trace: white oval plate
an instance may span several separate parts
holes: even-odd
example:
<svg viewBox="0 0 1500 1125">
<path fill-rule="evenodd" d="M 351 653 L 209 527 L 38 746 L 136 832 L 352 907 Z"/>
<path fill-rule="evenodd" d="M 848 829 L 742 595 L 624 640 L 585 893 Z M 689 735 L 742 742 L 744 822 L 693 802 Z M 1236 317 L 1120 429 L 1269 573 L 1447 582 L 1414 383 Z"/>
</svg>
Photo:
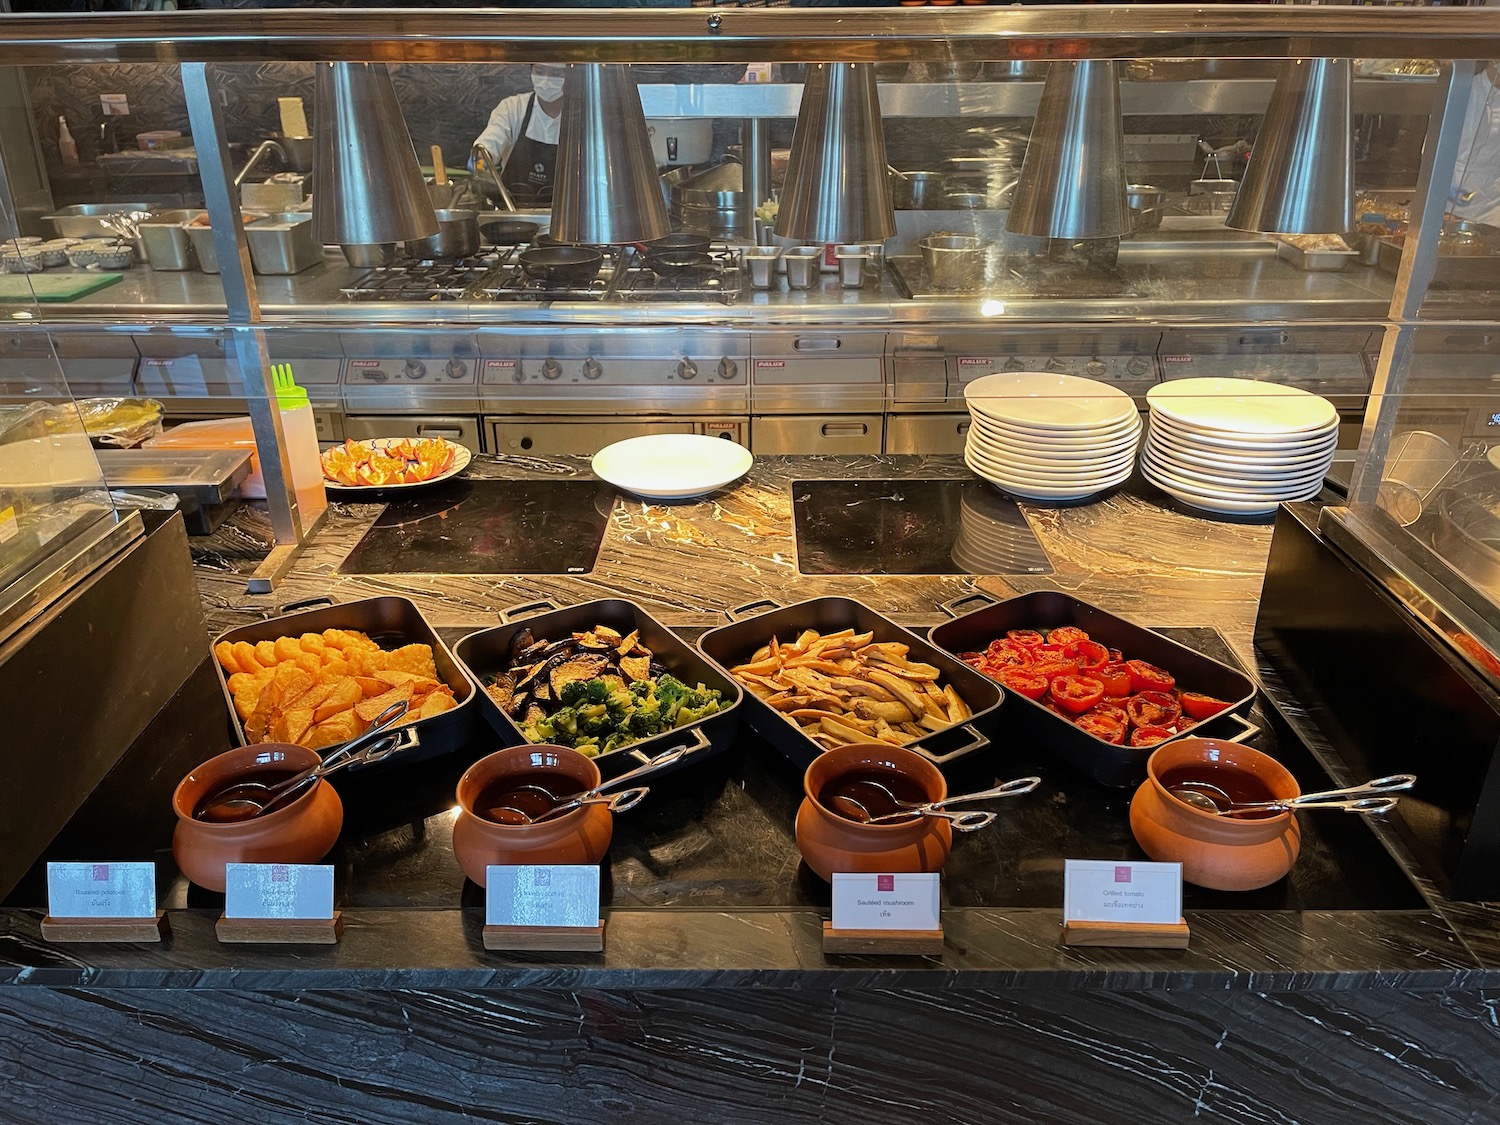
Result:
<svg viewBox="0 0 1500 1125">
<path fill-rule="evenodd" d="M 1152 479 L 1151 483 L 1187 506 L 1216 514 L 1239 515 L 1264 515 L 1273 513 L 1279 508 L 1281 501 L 1249 502 L 1218 500 L 1183 491 L 1161 482 Z"/>
<path fill-rule="evenodd" d="M 1042 484 L 1082 484 L 1115 476 L 1128 469 L 1135 459 L 1133 453 L 1110 461 L 1066 466 L 1051 464 L 1031 464 L 988 456 L 982 451 L 967 445 L 965 455 L 996 475 L 1021 481 Z"/>
<path fill-rule="evenodd" d="M 1129 394 L 1111 385 L 1095 380 L 1057 373 L 1021 371 L 986 375 L 965 385 L 965 401 L 989 417 L 1019 425 L 1047 430 L 1071 431 L 1113 425 L 1124 415 L 1137 413 Z"/>
<path fill-rule="evenodd" d="M 1195 463 L 1200 463 L 1209 470 L 1260 473 L 1274 473 L 1308 467 L 1333 456 L 1334 448 L 1328 445 L 1305 453 L 1298 451 L 1239 452 L 1193 445 L 1159 430 L 1152 430 L 1147 436 L 1144 446 Z"/>
<path fill-rule="evenodd" d="M 684 499 L 704 495 L 730 484 L 746 474 L 754 462 L 749 450 L 731 440 L 695 434 L 660 434 L 630 438 L 612 444 L 599 451 L 592 460 L 592 471 L 607 483 L 638 496 L 657 499 Z"/>
<path fill-rule="evenodd" d="M 1174 421 L 1153 413 L 1150 430 L 1171 434 L 1187 444 L 1238 452 L 1275 452 L 1319 450 L 1337 443 L 1338 429 L 1337 424 L 1323 430 L 1288 438 L 1252 437 L 1198 429 Z"/>
<path fill-rule="evenodd" d="M 1065 501 L 1085 499 L 1120 484 L 1129 479 L 1131 474 L 1127 471 L 1113 479 L 1099 484 L 1056 487 L 1050 487 L 1013 483 L 998 478 L 974 463 L 967 463 L 969 468 L 992 485 L 1012 495 L 1026 499 Z"/>
<path fill-rule="evenodd" d="M 1047 456 L 1087 456 L 1119 450 L 1134 445 L 1143 429 L 1140 425 L 1123 429 L 1115 433 L 1058 441 L 1050 440 L 976 422 L 971 423 L 969 437 L 986 443 L 1038 452 Z"/>
<path fill-rule="evenodd" d="M 455 448 L 454 460 L 447 471 L 425 481 L 383 485 L 362 485 L 352 486 L 332 480 L 325 475 L 323 481 L 325 488 L 328 492 L 349 495 L 362 493 L 385 492 L 423 488 L 453 478 L 467 468 L 472 459 L 472 452 L 463 445 L 448 439 L 443 439 Z M 387 438 L 363 439 L 361 443 L 384 449 L 386 445 L 408 440 L 419 440 L 412 438 L 391 437 Z"/>
<path fill-rule="evenodd" d="M 1240 487 L 1203 480 L 1168 468 L 1143 457 L 1142 464 L 1143 475 L 1154 483 L 1174 488 L 1206 498 L 1247 502 L 1268 502 L 1309 498 L 1321 490 L 1323 474 L 1270 487 Z"/>
<path fill-rule="evenodd" d="M 1300 388 L 1250 379 L 1204 377 L 1175 380 L 1155 385 L 1147 392 L 1147 400 L 1152 410 L 1189 425 L 1234 434 L 1289 436 L 1337 425 L 1338 413 L 1328 400 Z"/>
</svg>

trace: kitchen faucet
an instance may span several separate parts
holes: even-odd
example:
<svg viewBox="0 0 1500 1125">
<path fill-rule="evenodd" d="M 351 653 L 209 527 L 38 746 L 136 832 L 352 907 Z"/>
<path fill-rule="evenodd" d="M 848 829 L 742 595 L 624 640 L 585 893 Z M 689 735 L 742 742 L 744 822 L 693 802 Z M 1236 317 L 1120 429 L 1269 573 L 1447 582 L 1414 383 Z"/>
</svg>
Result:
<svg viewBox="0 0 1500 1125">
<path fill-rule="evenodd" d="M 287 159 L 286 152 L 277 141 L 268 139 L 260 144 L 254 151 L 247 162 L 233 180 L 233 186 L 238 189 L 242 183 L 255 166 L 262 160 L 268 150 L 274 150 L 285 163 Z"/>
</svg>

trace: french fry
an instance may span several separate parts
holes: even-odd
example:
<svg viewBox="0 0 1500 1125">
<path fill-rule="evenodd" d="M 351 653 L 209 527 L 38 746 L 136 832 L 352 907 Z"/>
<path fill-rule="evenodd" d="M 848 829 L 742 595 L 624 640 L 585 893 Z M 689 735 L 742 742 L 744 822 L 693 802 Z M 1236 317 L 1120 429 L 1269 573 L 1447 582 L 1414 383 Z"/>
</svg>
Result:
<svg viewBox="0 0 1500 1125">
<path fill-rule="evenodd" d="M 824 749 L 860 741 L 878 740 L 898 746 L 971 717 L 972 711 L 950 685 L 940 685 L 941 670 L 934 665 L 910 659 L 910 646 L 900 642 L 875 642 L 873 631 L 859 634 L 848 628 L 827 635 L 805 629 L 789 644 L 774 636 L 731 672 L 752 694 L 756 695 Z"/>
</svg>

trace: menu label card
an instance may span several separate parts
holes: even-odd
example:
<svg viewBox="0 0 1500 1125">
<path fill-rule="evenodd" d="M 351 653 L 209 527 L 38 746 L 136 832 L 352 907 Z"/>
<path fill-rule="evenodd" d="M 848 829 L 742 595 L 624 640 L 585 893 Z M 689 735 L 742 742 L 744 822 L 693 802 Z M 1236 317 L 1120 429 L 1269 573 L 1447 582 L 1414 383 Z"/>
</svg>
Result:
<svg viewBox="0 0 1500 1125">
<path fill-rule="evenodd" d="M 940 874 L 933 872 L 884 874 L 866 873 L 834 873 L 832 881 L 832 925 L 835 930 L 936 930 L 940 928 Z"/>
<path fill-rule="evenodd" d="M 487 867 L 486 925 L 494 926 L 571 927 L 596 927 L 600 925 L 600 868 L 595 865 L 521 865 Z"/>
<path fill-rule="evenodd" d="M 238 919 L 324 920 L 333 918 L 334 888 L 334 870 L 332 865 L 320 865 L 231 863 L 226 865 L 226 898 L 224 917 Z"/>
<path fill-rule="evenodd" d="M 1182 920 L 1182 869 L 1179 863 L 1093 861 L 1066 860 L 1065 865 L 1065 921 L 1175 925 Z"/>
<path fill-rule="evenodd" d="M 121 862 L 117 863 L 47 863 L 48 914 L 55 919 L 77 919 L 156 918 L 155 864 L 148 862 Z"/>
</svg>

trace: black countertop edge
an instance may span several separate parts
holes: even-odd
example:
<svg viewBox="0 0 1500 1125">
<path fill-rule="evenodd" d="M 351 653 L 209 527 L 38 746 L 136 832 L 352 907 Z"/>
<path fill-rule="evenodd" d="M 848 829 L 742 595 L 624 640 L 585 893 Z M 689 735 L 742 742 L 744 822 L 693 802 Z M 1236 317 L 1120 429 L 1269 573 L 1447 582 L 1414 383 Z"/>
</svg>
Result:
<svg viewBox="0 0 1500 1125">
<path fill-rule="evenodd" d="M 236 990 L 457 988 L 662 989 L 751 987 L 805 990 L 852 988 L 931 990 L 1064 988 L 1139 991 L 1168 990 L 1323 991 L 1379 988 L 1429 991 L 1500 988 L 1500 968 L 1481 967 L 1442 919 L 1427 911 L 1266 913 L 1205 912 L 1187 917 L 1194 934 L 1188 950 L 1076 949 L 1060 945 L 1060 918 L 1055 910 L 952 909 L 944 913 L 945 949 L 942 957 L 825 956 L 821 949 L 822 916 L 816 911 L 777 912 L 611 911 L 604 954 L 517 954 L 484 951 L 481 944 L 482 915 L 476 910 L 364 910 L 347 915 L 344 937 L 337 947 L 222 945 L 215 936 L 213 911 L 171 910 L 172 937 L 161 945 L 51 945 L 40 940 L 37 911 L 5 911 L 6 933 L 0 937 L 0 986 L 228 989 Z M 399 967 L 401 951 L 423 948 L 423 967 Z"/>
</svg>

